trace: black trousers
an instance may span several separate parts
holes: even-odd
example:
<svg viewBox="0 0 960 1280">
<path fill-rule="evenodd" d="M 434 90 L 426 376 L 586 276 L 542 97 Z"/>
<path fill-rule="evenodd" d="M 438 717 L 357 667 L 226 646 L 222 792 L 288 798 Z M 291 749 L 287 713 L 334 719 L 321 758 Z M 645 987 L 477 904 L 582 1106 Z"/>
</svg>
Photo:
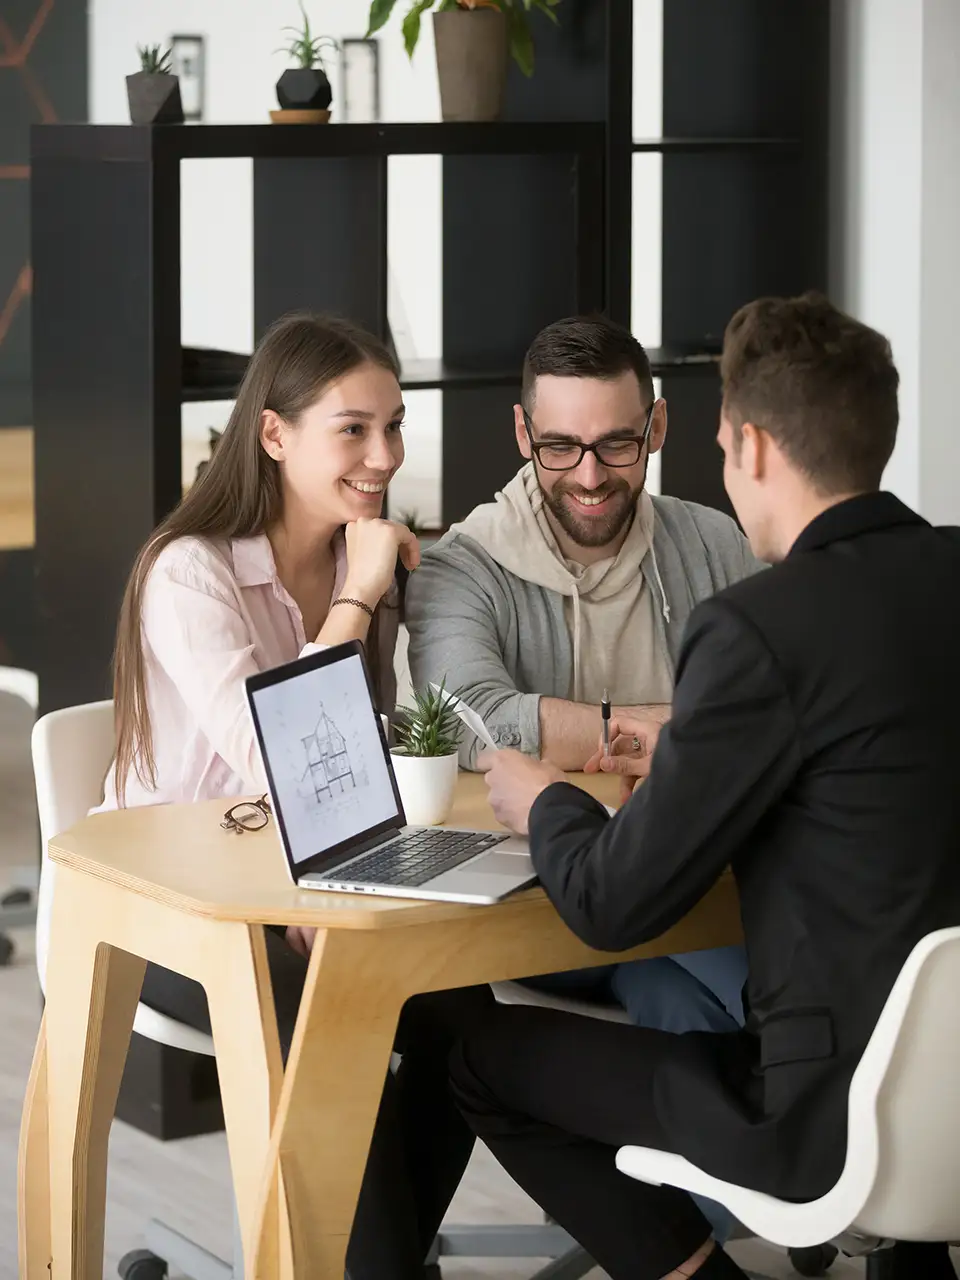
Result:
<svg viewBox="0 0 960 1280">
<path fill-rule="evenodd" d="M 672 1053 L 674 1033 L 590 1019 L 553 1010 L 519 1006 L 499 1007 L 452 1052 L 451 1066 L 454 1095 L 470 1125 L 527 1193 L 574 1237 L 613 1280 L 659 1280 L 691 1256 L 710 1236 L 710 1227 L 691 1198 L 679 1189 L 649 1186 L 621 1174 L 615 1167 L 615 1152 L 623 1144 L 672 1149 L 657 1119 L 653 1101 L 653 1073 Z M 949 1280 L 956 1276 L 945 1244 L 898 1244 L 883 1256 L 882 1280 Z"/>
<path fill-rule="evenodd" d="M 501 1006 L 455 1049 L 451 1059 L 453 1093 L 470 1124 L 508 1172 L 548 1214 L 565 1228 L 613 1280 L 658 1280 L 687 1259 L 710 1237 L 711 1228 L 691 1198 L 676 1189 L 651 1187 L 624 1176 L 614 1167 L 617 1148 L 629 1144 L 670 1149 L 653 1107 L 653 1075 L 676 1039 L 671 1033 L 586 1018 L 540 1007 Z"/>
<path fill-rule="evenodd" d="M 349 1280 L 423 1280 L 424 1262 L 468 1162 L 475 1138 L 453 1101 L 448 1078 L 448 1061 L 452 1045 L 475 1029 L 495 1003 L 488 987 L 479 987 L 418 995 L 404 1004 L 394 1044 L 403 1061 L 395 1074 L 387 1074 L 347 1254 Z M 209 1034 L 210 1024 L 205 993 L 198 983 L 154 965 L 147 966 L 141 999 L 151 1007 Z M 269 928 L 265 935 L 283 1056 L 288 1055 L 308 964 Z"/>
</svg>

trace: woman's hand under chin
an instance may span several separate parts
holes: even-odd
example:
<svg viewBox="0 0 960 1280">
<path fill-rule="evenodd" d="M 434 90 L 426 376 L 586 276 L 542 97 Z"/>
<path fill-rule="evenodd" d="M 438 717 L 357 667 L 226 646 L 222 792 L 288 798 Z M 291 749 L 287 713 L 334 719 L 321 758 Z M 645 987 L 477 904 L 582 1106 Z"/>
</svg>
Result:
<svg viewBox="0 0 960 1280">
<path fill-rule="evenodd" d="M 348 569 L 342 595 L 358 599 L 374 608 L 393 583 L 398 555 L 406 568 L 411 571 L 416 569 L 420 562 L 420 549 L 416 536 L 404 525 L 384 519 L 361 518 L 345 525 L 345 539 Z"/>
</svg>

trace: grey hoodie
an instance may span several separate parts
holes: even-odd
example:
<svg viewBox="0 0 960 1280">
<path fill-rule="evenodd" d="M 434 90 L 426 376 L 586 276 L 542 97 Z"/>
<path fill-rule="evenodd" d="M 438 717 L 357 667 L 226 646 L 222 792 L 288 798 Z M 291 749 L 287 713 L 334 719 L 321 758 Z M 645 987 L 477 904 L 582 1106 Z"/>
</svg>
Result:
<svg viewBox="0 0 960 1280">
<path fill-rule="evenodd" d="M 572 643 L 572 681 L 564 696 L 580 703 L 598 704 L 606 688 L 613 702 L 621 706 L 671 701 L 673 683 L 672 670 L 663 636 L 654 614 L 657 609 L 669 614 L 659 583 L 649 586 L 642 570 L 645 561 L 656 572 L 656 557 L 650 555 L 655 518 L 650 496 L 642 492 L 621 547 L 613 556 L 585 565 L 566 559 L 547 518 L 543 494 L 532 465 L 528 463 L 492 502 L 480 506 L 452 530 L 474 541 L 503 568 L 527 582 L 561 594 L 564 599 L 564 613 Z"/>
<path fill-rule="evenodd" d="M 421 566 L 409 580 L 406 599 L 410 672 L 416 688 L 432 681 L 457 690 L 482 717 L 495 742 L 536 754 L 540 753 L 539 696 L 569 698 L 574 684 L 575 628 L 565 612 L 564 602 L 593 587 L 602 595 L 611 574 L 611 589 L 625 571 L 620 559 L 607 561 L 597 583 L 581 580 L 571 589 L 571 573 L 544 540 L 544 533 L 525 516 L 517 485 L 524 486 L 526 467 L 494 501 L 479 508 L 425 553 Z M 652 614 L 657 648 L 664 653 L 671 680 L 687 616 L 698 602 L 761 568 L 733 520 L 718 511 L 669 497 L 652 497 L 652 543 L 647 520 L 639 520 L 631 536 L 638 543 L 641 573 L 654 595 Z M 461 748 L 461 764 L 471 769 L 479 746 L 469 732 Z M 636 574 L 636 557 L 630 558 L 629 572 Z M 549 574 L 546 557 L 557 566 Z"/>
</svg>

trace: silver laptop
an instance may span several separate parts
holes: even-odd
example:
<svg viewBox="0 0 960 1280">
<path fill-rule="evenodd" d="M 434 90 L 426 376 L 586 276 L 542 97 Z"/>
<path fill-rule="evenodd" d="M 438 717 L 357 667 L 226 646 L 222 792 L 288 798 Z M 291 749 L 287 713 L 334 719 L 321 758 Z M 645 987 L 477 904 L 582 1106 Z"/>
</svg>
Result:
<svg viewBox="0 0 960 1280">
<path fill-rule="evenodd" d="M 374 705 L 372 687 L 359 641 L 331 648 L 246 679 L 247 695 L 268 779 L 273 810 L 291 876 L 301 888 L 480 904 L 494 903 L 536 880 L 526 841 L 501 834 L 449 828 L 407 826 L 382 725 Z"/>
</svg>

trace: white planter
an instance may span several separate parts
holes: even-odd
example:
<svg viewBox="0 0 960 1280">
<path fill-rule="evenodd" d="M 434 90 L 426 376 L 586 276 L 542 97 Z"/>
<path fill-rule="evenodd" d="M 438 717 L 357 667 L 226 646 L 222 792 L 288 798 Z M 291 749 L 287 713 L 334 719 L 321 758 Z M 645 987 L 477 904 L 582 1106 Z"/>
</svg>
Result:
<svg viewBox="0 0 960 1280">
<path fill-rule="evenodd" d="M 440 757 L 420 757 L 403 755 L 395 748 L 390 752 L 407 823 L 420 826 L 442 824 L 449 815 L 453 805 L 458 775 L 458 753 Z"/>
</svg>

